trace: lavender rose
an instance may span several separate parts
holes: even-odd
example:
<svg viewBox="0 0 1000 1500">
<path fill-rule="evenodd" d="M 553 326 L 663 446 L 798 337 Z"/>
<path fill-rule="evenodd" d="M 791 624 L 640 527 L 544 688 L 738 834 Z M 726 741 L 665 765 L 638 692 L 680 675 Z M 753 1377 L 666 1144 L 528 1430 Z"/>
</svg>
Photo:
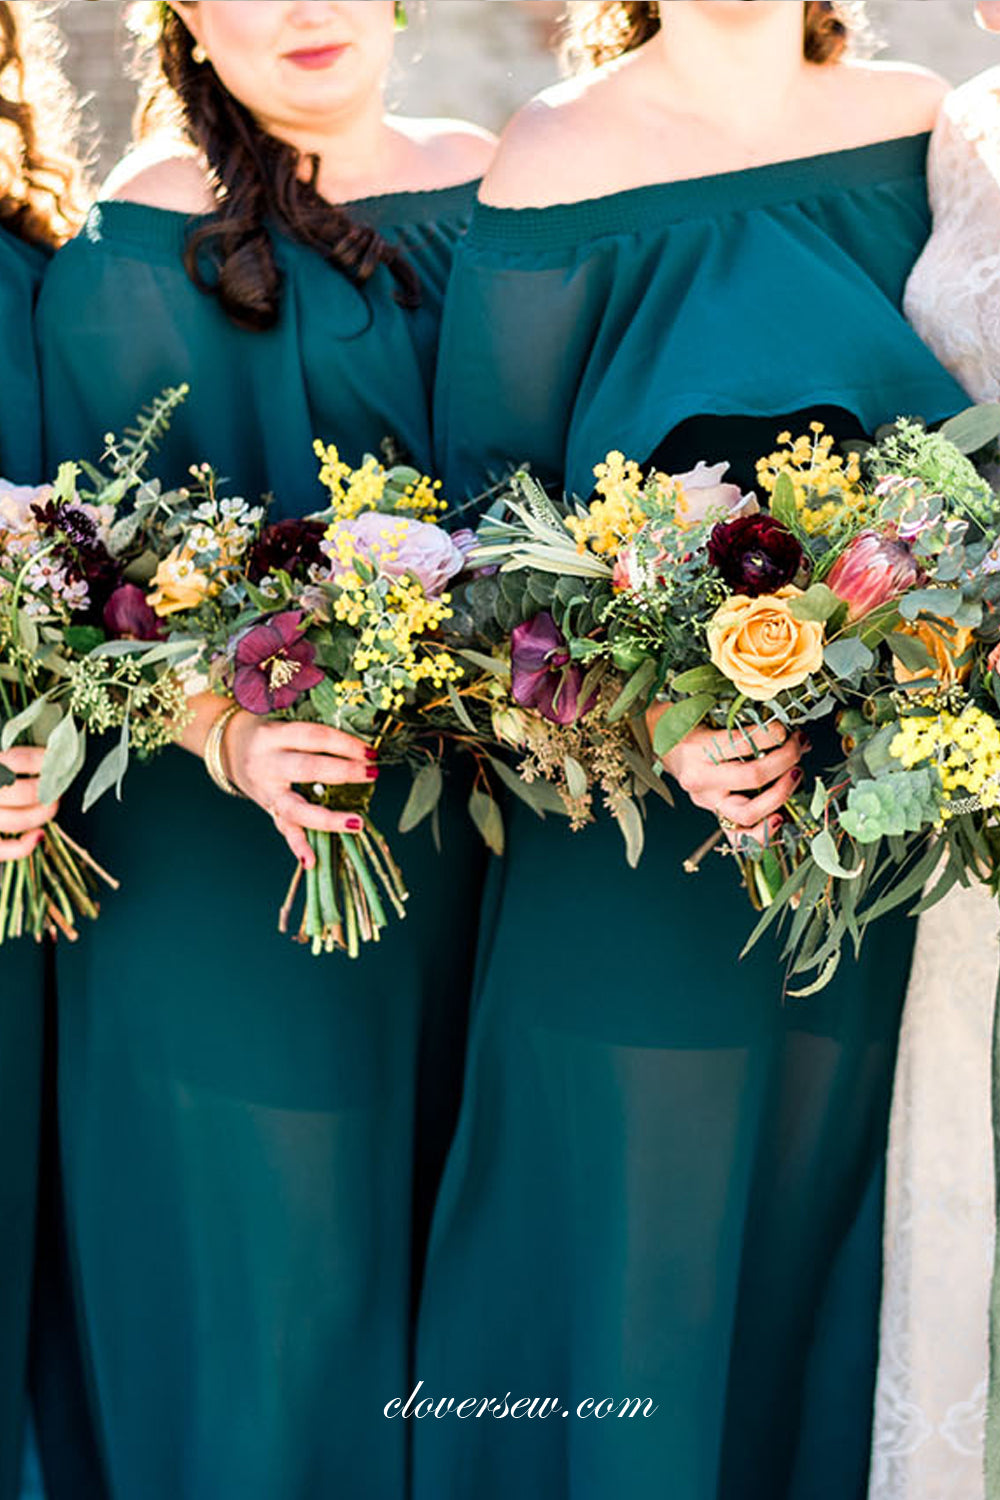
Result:
<svg viewBox="0 0 1000 1500">
<path fill-rule="evenodd" d="M 428 597 L 435 597 L 443 593 L 448 584 L 465 566 L 465 554 L 442 528 L 434 524 L 378 512 L 366 512 L 353 519 L 335 523 L 323 548 L 335 560 L 336 537 L 346 535 L 352 538 L 359 550 L 375 558 L 382 572 L 394 577 L 409 574 L 417 579 Z"/>
</svg>

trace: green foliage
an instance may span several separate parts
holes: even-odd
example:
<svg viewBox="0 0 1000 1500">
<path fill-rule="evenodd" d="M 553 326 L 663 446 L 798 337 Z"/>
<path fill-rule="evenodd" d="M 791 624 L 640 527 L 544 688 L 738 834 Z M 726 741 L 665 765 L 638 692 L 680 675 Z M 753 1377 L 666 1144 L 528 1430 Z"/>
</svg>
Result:
<svg viewBox="0 0 1000 1500">
<path fill-rule="evenodd" d="M 922 768 L 892 771 L 877 779 L 862 781 L 849 790 L 846 808 L 839 814 L 842 828 L 860 843 L 868 845 L 888 836 L 919 832 L 923 828 L 934 824 L 938 817 L 942 798 L 940 778 L 934 769 Z"/>
</svg>

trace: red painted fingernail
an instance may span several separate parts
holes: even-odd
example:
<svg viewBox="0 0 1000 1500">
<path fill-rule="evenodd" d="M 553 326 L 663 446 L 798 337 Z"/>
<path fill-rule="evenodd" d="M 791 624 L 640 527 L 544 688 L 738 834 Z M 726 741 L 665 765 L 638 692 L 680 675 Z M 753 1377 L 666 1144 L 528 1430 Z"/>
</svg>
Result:
<svg viewBox="0 0 1000 1500">
<path fill-rule="evenodd" d="M 779 816 L 775 816 L 768 822 L 768 830 L 770 834 L 774 835 L 779 832 L 783 825 L 783 819 Z"/>
<path fill-rule="evenodd" d="M 374 747 L 367 746 L 365 749 L 365 757 L 370 761 L 375 761 L 378 757 L 378 750 Z"/>
<path fill-rule="evenodd" d="M 379 768 L 376 766 L 368 766 L 366 769 L 366 775 L 367 779 L 373 781 L 377 779 L 379 775 Z"/>
<path fill-rule="evenodd" d="M 360 832 L 363 828 L 363 820 L 359 817 L 353 816 L 346 819 L 346 830 L 352 832 Z"/>
<path fill-rule="evenodd" d="M 793 784 L 798 785 L 803 780 L 804 772 L 801 767 L 795 767 L 791 773 Z"/>
</svg>

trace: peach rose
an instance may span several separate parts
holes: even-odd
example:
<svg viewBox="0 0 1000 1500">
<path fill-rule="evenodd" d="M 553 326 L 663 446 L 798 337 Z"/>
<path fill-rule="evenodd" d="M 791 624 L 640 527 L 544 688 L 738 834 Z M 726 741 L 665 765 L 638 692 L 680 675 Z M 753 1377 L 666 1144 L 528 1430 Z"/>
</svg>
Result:
<svg viewBox="0 0 1000 1500">
<path fill-rule="evenodd" d="M 924 645 L 933 659 L 935 666 L 913 671 L 906 668 L 897 658 L 893 662 L 896 682 L 903 684 L 936 677 L 942 688 L 966 681 L 970 677 L 972 669 L 971 660 L 959 666 L 958 661 L 968 651 L 974 640 L 974 632 L 966 627 L 959 627 L 949 620 L 934 621 L 902 622 L 896 627 L 897 633 L 913 637 Z"/>
<path fill-rule="evenodd" d="M 185 610 L 196 608 L 218 590 L 205 573 L 196 568 L 190 556 L 181 548 L 177 548 L 159 563 L 152 582 L 153 587 L 148 596 L 148 602 L 158 616 L 163 617 Z"/>
<path fill-rule="evenodd" d="M 802 595 L 801 589 L 788 585 L 771 594 L 754 597 L 735 595 L 720 607 L 707 630 L 712 661 L 746 697 L 761 701 L 772 699 L 781 691 L 796 687 L 821 668 L 823 662 L 824 632 L 822 622 L 796 619 L 790 612 L 789 601 Z"/>
</svg>

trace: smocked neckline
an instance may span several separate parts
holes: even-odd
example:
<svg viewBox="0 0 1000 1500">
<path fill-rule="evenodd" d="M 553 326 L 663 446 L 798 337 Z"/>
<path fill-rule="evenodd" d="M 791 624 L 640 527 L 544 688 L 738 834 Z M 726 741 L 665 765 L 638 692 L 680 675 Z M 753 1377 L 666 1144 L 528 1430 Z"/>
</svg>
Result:
<svg viewBox="0 0 1000 1500">
<path fill-rule="evenodd" d="M 631 233 L 690 218 L 701 218 L 852 192 L 925 177 L 930 131 L 721 173 L 634 186 L 599 197 L 535 207 L 501 207 L 477 201 L 468 243 L 475 245 L 545 249 L 609 234 Z"/>
<path fill-rule="evenodd" d="M 212 215 L 197 214 L 119 199 L 97 200 L 89 212 L 84 232 L 91 240 L 118 239 L 151 248 L 175 249 L 184 242 L 192 227 L 208 220 Z M 480 179 L 473 179 L 466 182 L 436 189 L 398 191 L 345 202 L 337 205 L 375 227 L 399 227 L 433 223 L 467 215 L 471 209 Z"/>
</svg>

